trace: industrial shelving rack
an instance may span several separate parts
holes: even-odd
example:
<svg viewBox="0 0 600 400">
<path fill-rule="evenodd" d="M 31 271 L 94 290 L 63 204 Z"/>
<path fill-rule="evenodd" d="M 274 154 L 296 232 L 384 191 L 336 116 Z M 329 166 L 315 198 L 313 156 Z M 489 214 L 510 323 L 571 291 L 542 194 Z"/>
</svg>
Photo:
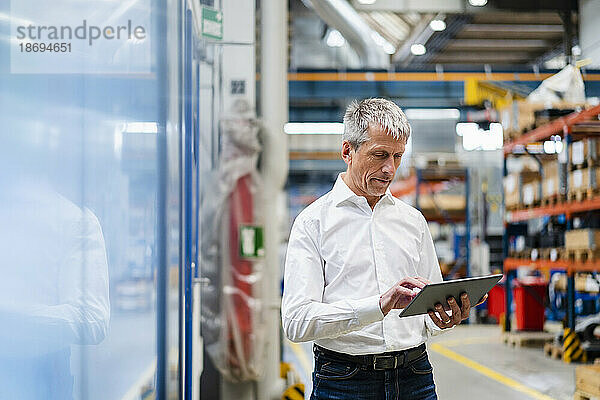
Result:
<svg viewBox="0 0 600 400">
<path fill-rule="evenodd" d="M 451 167 L 437 167 L 435 168 L 417 168 L 416 173 L 415 196 L 415 207 L 422 211 L 419 202 L 422 187 L 428 188 L 432 196 L 436 188 L 443 187 L 443 183 L 460 181 L 464 182 L 465 208 L 464 215 L 449 215 L 441 209 L 439 215 L 434 216 L 424 215 L 427 221 L 450 224 L 454 225 L 464 223 L 465 230 L 464 239 L 464 262 L 457 263 L 455 269 L 465 264 L 466 277 L 470 277 L 470 250 L 469 246 L 470 240 L 469 196 L 469 176 L 468 169 Z M 451 276 L 455 272 L 454 270 L 448 275 Z"/>
<path fill-rule="evenodd" d="M 522 210 L 510 211 L 505 213 L 503 241 L 504 271 L 506 279 L 506 308 L 504 328 L 506 332 L 511 330 L 511 305 L 512 301 L 511 284 L 516 275 L 517 268 L 525 266 L 541 271 L 560 270 L 567 272 L 567 327 L 575 329 L 575 288 L 574 277 L 576 272 L 600 272 L 600 261 L 594 260 L 583 262 L 578 262 L 566 260 L 539 260 L 535 261 L 511 258 L 508 257 L 508 246 L 509 232 L 515 224 L 544 216 L 565 215 L 568 230 L 572 229 L 572 216 L 577 213 L 595 210 L 600 210 L 600 197 L 594 197 L 581 201 L 572 201 Z M 578 123 L 592 119 L 600 114 L 600 105 L 582 111 L 572 113 L 541 126 L 504 145 L 503 150 L 504 155 L 503 176 L 507 176 L 507 156 L 511 155 L 518 147 L 549 138 L 554 135 L 562 135 L 568 164 L 569 147 L 572 140 L 572 127 Z M 567 174 L 565 184 L 567 189 L 569 183 Z M 578 138 L 583 136 L 578 134 Z"/>
</svg>

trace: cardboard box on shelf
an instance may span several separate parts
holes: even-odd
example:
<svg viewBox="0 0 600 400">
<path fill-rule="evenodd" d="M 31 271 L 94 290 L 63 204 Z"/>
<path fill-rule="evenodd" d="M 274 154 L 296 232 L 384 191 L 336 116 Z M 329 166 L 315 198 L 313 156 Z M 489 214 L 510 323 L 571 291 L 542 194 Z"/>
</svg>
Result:
<svg viewBox="0 0 600 400">
<path fill-rule="evenodd" d="M 580 273 L 575 275 L 574 280 L 575 285 L 575 289 L 577 292 L 598 293 L 600 290 L 598 281 L 595 280 L 590 273 Z M 565 273 L 561 273 L 555 283 L 555 289 L 560 290 L 567 291 L 567 277 Z"/>
<path fill-rule="evenodd" d="M 568 250 L 595 250 L 600 248 L 600 229 L 591 229 L 579 229 L 567 231 L 565 233 L 565 248 Z"/>
<path fill-rule="evenodd" d="M 600 153 L 600 141 L 595 138 L 585 138 L 581 140 L 575 141 L 569 146 L 569 159 L 572 166 L 576 168 L 585 164 L 588 165 L 594 164 L 598 160 L 598 156 Z"/>
<path fill-rule="evenodd" d="M 540 198 L 539 188 L 540 182 L 539 180 L 535 180 L 528 183 L 523 184 L 522 191 L 522 204 L 528 206 L 534 205 L 538 203 L 541 199 Z"/>
<path fill-rule="evenodd" d="M 515 133 L 520 134 L 532 129 L 536 126 L 535 112 L 547 109 L 571 109 L 578 110 L 586 107 L 586 104 L 565 102 L 543 103 L 535 103 L 524 100 L 514 101 L 514 102 L 499 110 L 500 119 L 503 126 L 504 131 L 511 133 L 513 137 Z"/>
<path fill-rule="evenodd" d="M 505 207 L 510 208 L 515 208 L 524 204 L 524 187 L 533 182 L 539 182 L 540 175 L 538 171 L 525 170 L 518 173 L 512 173 L 506 176 L 504 179 Z M 528 196 L 535 196 L 531 201 L 535 201 L 538 197 L 538 190 L 533 190 L 534 193 L 529 194 L 530 189 L 528 189 Z"/>
<path fill-rule="evenodd" d="M 577 192 L 586 191 L 589 189 L 597 189 L 599 186 L 600 180 L 600 169 L 595 167 L 588 167 L 579 169 L 569 172 L 569 194 Z"/>
<path fill-rule="evenodd" d="M 543 162 L 542 166 L 544 173 L 542 184 L 542 197 L 545 198 L 551 197 L 559 194 L 559 164 L 557 160 Z"/>
<path fill-rule="evenodd" d="M 419 196 L 419 208 L 425 212 L 425 210 L 437 210 L 438 208 L 445 211 L 454 212 L 464 212 L 466 205 L 466 200 L 464 195 L 450 194 L 439 193 L 432 195 L 423 195 Z"/>
</svg>

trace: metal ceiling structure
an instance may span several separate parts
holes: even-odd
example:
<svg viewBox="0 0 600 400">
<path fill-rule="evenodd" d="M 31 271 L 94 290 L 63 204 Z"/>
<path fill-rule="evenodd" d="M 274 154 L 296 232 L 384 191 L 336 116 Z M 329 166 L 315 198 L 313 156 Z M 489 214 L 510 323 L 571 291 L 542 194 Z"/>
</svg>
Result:
<svg viewBox="0 0 600 400">
<path fill-rule="evenodd" d="M 454 67 L 484 65 L 505 67 L 518 66 L 535 66 L 543 68 L 545 62 L 554 57 L 562 55 L 566 51 L 565 38 L 570 35 L 568 42 L 572 45 L 577 43 L 577 24 L 576 3 L 569 0 L 562 1 L 563 9 L 557 10 L 557 1 L 543 2 L 531 0 L 490 0 L 487 7 L 471 7 L 466 0 L 394 0 L 379 0 L 367 6 L 355 0 L 348 0 L 368 26 L 395 47 L 396 51 L 390 58 L 390 66 L 399 69 L 419 69 L 449 66 Z M 446 29 L 442 31 L 433 31 L 429 24 L 434 19 L 445 19 Z M 413 55 L 410 50 L 413 44 L 425 45 L 427 52 L 422 55 Z M 564 15 L 570 15 L 571 22 L 570 33 L 565 31 Z M 504 7 L 515 7 L 514 2 L 519 3 L 519 11 L 508 10 Z"/>
<path fill-rule="evenodd" d="M 438 50 L 436 54 L 432 56 L 430 62 L 442 64 L 480 64 L 501 65 L 530 64 L 539 59 L 562 43 L 564 32 L 563 23 L 558 12 L 522 12 L 518 13 L 502 11 L 492 11 L 473 14 L 469 22 L 463 21 L 462 25 L 444 47 Z"/>
<path fill-rule="evenodd" d="M 447 29 L 440 32 L 431 32 L 425 41 L 418 41 L 419 32 L 429 28 L 428 23 L 432 18 L 432 14 L 421 14 L 419 22 L 411 26 L 412 34 L 405 34 L 401 37 L 395 36 L 396 48 L 410 48 L 411 42 L 403 43 L 406 39 L 413 39 L 415 43 L 424 44 L 428 51 L 422 56 L 414 56 L 410 54 L 396 54 L 393 58 L 395 65 L 402 67 L 421 66 L 425 64 L 460 65 L 486 64 L 493 65 L 523 65 L 540 64 L 547 59 L 546 54 L 556 54 L 556 48 L 562 45 L 564 33 L 563 22 L 558 12 L 524 12 L 491 11 L 472 14 L 450 14 L 446 16 Z M 369 24 L 384 37 L 394 40 L 393 30 L 387 25 Z M 369 22 L 373 14 L 382 15 L 381 11 L 361 12 Z M 384 12 L 389 14 L 387 20 L 401 19 L 401 15 L 393 12 Z M 418 24 L 422 20 L 426 24 Z"/>
</svg>

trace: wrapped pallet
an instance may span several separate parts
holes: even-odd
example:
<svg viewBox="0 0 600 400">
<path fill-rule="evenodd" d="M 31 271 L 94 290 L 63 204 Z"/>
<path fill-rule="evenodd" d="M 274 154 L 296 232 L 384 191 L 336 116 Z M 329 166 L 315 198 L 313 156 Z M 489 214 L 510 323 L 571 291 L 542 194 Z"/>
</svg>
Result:
<svg viewBox="0 0 600 400">
<path fill-rule="evenodd" d="M 533 128 L 535 124 L 535 111 L 544 109 L 544 103 L 530 103 L 526 101 L 515 101 L 507 106 L 499 110 L 500 119 L 505 133 L 505 139 L 510 139 L 519 135 L 524 132 Z"/>
<path fill-rule="evenodd" d="M 542 197 L 545 199 L 550 198 L 559 194 L 559 186 L 560 182 L 559 177 L 559 164 L 557 160 L 543 162 L 542 166 L 544 174 L 543 178 L 542 187 Z"/>
<path fill-rule="evenodd" d="M 447 217 L 451 218 L 465 216 L 466 200 L 464 195 L 441 193 L 437 193 L 432 195 L 424 194 L 419 197 L 419 207 L 424 214 L 425 215 L 430 218 L 440 218 Z"/>
<path fill-rule="evenodd" d="M 600 293 L 600 287 L 598 281 L 594 279 L 591 273 L 577 273 L 574 278 L 575 289 L 577 292 L 596 293 Z M 568 283 L 567 280 L 567 274 L 563 273 L 557 273 L 557 278 L 552 277 L 555 282 L 555 289 L 558 290 L 566 291 Z"/>
<path fill-rule="evenodd" d="M 530 182 L 522 184 L 522 193 L 521 197 L 523 205 L 527 206 L 531 206 L 537 204 L 540 200 L 540 194 L 539 189 L 540 183 L 539 178 Z"/>
<path fill-rule="evenodd" d="M 500 121 L 506 134 L 504 138 L 509 137 L 517 136 L 540 125 L 551 121 L 551 116 L 544 120 L 542 115 L 536 122 L 536 112 L 539 113 L 544 110 L 561 110 L 574 111 L 585 107 L 585 103 L 578 103 L 557 101 L 551 102 L 533 102 L 525 100 L 513 101 L 510 105 L 499 110 Z"/>
<path fill-rule="evenodd" d="M 598 159 L 598 155 L 600 152 L 600 142 L 595 138 L 585 138 L 581 140 L 573 142 L 569 147 L 569 158 L 572 168 L 581 168 L 587 166 L 591 166 L 596 164 Z"/>
<path fill-rule="evenodd" d="M 600 248 L 600 229 L 576 229 L 576 230 L 565 231 L 565 248 L 568 250 L 595 250 Z"/>
<path fill-rule="evenodd" d="M 423 210 L 428 210 L 439 209 L 452 212 L 465 212 L 466 203 L 465 196 L 463 195 L 439 193 L 432 196 L 426 194 L 419 196 L 419 207 Z"/>
<path fill-rule="evenodd" d="M 538 171 L 524 170 L 518 173 L 511 173 L 504 178 L 504 195 L 505 207 L 508 209 L 514 209 L 524 204 L 524 186 L 525 186 L 533 182 L 539 182 L 540 175 Z M 528 197 L 537 195 L 538 191 L 536 187 L 535 193 L 529 194 L 531 189 L 527 189 Z M 532 204 L 536 199 L 535 196 L 531 200 Z"/>
<path fill-rule="evenodd" d="M 529 95 L 526 100 L 514 102 L 504 110 L 500 110 L 501 121 L 504 129 L 508 130 L 509 134 L 517 135 L 533 128 L 537 125 L 547 123 L 558 117 L 570 111 L 575 111 L 585 107 L 585 88 L 580 70 L 572 65 L 568 65 L 557 73 L 546 79 L 533 91 Z M 536 112 L 537 110 L 539 119 L 536 125 Z M 540 112 L 547 109 L 549 112 Z"/>
<path fill-rule="evenodd" d="M 571 199 L 575 198 L 576 200 L 580 201 L 589 196 L 593 191 L 597 190 L 600 176 L 600 169 L 593 167 L 587 168 L 577 169 L 569 173 L 569 198 Z"/>
</svg>

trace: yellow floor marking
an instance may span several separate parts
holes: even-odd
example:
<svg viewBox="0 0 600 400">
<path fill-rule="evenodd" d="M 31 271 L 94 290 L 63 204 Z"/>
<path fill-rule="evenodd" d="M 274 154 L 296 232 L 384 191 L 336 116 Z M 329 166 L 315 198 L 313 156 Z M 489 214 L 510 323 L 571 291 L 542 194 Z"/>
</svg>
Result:
<svg viewBox="0 0 600 400">
<path fill-rule="evenodd" d="M 437 343 L 430 345 L 430 349 L 450 359 L 466 366 L 485 376 L 503 384 L 515 390 L 522 392 L 535 399 L 544 400 L 554 400 L 553 398 L 543 394 L 489 368 L 457 353 Z"/>
<path fill-rule="evenodd" d="M 296 343 L 292 342 L 288 340 L 287 342 L 289 346 L 296 356 L 306 374 L 310 377 L 312 372 L 312 364 L 307 357 L 306 353 L 300 345 Z"/>
</svg>

